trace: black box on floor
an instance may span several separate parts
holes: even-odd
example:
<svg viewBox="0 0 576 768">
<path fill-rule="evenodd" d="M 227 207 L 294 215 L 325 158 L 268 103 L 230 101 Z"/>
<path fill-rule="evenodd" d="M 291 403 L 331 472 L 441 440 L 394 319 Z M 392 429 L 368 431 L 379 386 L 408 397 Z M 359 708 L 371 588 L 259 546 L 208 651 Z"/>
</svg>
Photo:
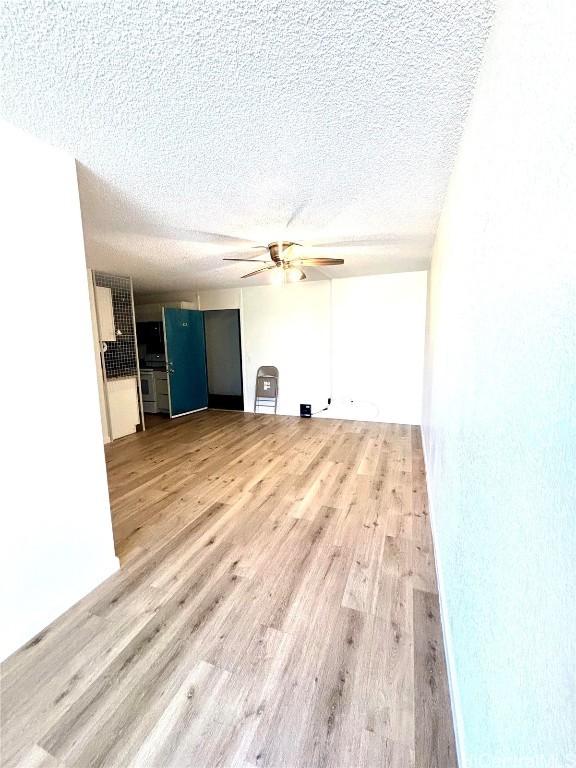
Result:
<svg viewBox="0 0 576 768">
<path fill-rule="evenodd" d="M 300 416 L 303 417 L 310 418 L 312 414 L 311 411 L 311 405 L 309 404 L 300 404 Z"/>
</svg>

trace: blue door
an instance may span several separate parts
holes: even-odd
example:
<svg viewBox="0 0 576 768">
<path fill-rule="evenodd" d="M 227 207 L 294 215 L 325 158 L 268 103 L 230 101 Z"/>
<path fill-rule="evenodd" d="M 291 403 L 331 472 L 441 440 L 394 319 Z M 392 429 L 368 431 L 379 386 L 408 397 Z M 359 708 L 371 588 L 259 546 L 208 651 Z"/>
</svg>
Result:
<svg viewBox="0 0 576 768">
<path fill-rule="evenodd" d="M 204 327 L 203 312 L 194 310 L 163 308 L 169 390 L 170 416 L 174 417 L 207 407 L 208 401 Z"/>
</svg>

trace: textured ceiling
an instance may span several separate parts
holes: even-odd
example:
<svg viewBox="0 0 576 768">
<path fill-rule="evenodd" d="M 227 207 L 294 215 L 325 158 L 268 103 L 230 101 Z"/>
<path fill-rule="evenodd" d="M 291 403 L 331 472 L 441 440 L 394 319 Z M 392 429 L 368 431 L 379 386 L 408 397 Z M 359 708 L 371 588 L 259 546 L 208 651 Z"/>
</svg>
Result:
<svg viewBox="0 0 576 768">
<path fill-rule="evenodd" d="M 0 16 L 3 83 L 0 116 L 71 152 L 78 160 L 88 264 L 133 275 L 137 290 L 155 290 L 234 285 L 247 268 L 221 262 L 222 255 L 255 255 L 250 245 L 284 238 L 307 243 L 359 240 L 357 247 L 313 248 L 309 254 L 344 256 L 346 266 L 307 271 L 312 278 L 425 268 L 493 11 L 494 0 L 226 0 L 219 2 L 129 0 L 69 1 L 7 0 Z"/>
</svg>

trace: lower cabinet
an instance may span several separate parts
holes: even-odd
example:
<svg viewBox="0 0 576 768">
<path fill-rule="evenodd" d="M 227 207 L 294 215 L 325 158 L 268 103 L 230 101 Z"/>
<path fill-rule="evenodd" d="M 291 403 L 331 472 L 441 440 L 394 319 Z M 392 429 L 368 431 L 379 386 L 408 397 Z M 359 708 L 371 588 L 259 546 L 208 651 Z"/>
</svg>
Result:
<svg viewBox="0 0 576 768">
<path fill-rule="evenodd" d="M 168 375 L 166 371 L 158 371 L 154 373 L 157 403 L 158 407 L 158 412 L 163 413 L 169 413 L 168 379 Z"/>
<path fill-rule="evenodd" d="M 135 432 L 140 422 L 137 381 L 136 376 L 127 378 L 111 379 L 107 381 L 108 403 L 109 408 L 111 437 L 113 440 Z"/>
</svg>

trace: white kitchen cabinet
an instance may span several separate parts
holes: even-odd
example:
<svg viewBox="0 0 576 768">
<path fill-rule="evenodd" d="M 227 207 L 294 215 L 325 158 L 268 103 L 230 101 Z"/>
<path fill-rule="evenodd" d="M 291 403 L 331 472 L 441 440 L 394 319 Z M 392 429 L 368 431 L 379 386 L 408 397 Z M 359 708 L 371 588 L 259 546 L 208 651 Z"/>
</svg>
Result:
<svg viewBox="0 0 576 768">
<path fill-rule="evenodd" d="M 98 318 L 98 323 L 100 335 L 100 341 L 116 341 L 116 334 L 112 298 L 112 292 L 110 288 L 98 286 L 95 289 L 95 296 Z"/>
<path fill-rule="evenodd" d="M 108 402 L 109 406 L 111 436 L 113 440 L 135 432 L 140 422 L 140 415 L 138 401 L 137 377 L 129 377 L 127 378 L 111 379 L 107 381 Z"/>
</svg>

